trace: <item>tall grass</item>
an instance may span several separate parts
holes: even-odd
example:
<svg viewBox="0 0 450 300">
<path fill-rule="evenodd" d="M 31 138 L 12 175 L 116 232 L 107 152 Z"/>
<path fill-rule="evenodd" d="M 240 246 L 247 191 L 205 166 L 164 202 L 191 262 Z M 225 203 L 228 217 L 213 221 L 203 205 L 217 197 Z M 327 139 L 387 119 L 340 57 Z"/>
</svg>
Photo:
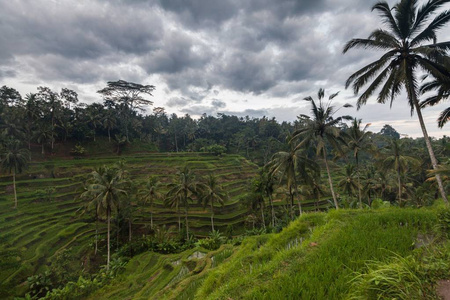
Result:
<svg viewBox="0 0 450 300">
<path fill-rule="evenodd" d="M 434 212 L 427 210 L 397 209 L 389 209 L 380 211 L 358 211 L 344 210 L 331 212 L 327 215 L 319 214 L 309 214 L 299 219 L 278 235 L 267 237 L 262 242 L 261 237 L 245 241 L 239 253 L 230 261 L 223 264 L 209 274 L 196 296 L 203 299 L 224 299 L 228 298 L 261 299 L 343 299 L 349 292 L 350 286 L 349 282 L 354 275 L 355 271 L 364 269 L 368 260 L 388 261 L 393 252 L 403 257 L 412 253 L 415 239 L 419 231 L 430 231 L 437 220 Z M 285 247 L 294 237 L 305 237 L 304 242 L 295 246 Z M 258 246 L 258 241 L 264 245 Z"/>
</svg>

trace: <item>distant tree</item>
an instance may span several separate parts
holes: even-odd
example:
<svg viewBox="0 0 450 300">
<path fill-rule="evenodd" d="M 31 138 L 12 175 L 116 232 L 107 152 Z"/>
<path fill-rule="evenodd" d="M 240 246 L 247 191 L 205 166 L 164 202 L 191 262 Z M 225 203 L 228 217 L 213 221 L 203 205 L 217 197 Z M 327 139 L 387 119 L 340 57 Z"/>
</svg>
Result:
<svg viewBox="0 0 450 300">
<path fill-rule="evenodd" d="M 118 169 L 110 167 L 103 166 L 94 171 L 90 175 L 90 181 L 87 187 L 87 191 L 92 195 L 93 195 L 98 203 L 100 209 L 106 213 L 107 221 L 107 245 L 108 249 L 107 256 L 107 269 L 109 269 L 110 259 L 110 233 L 111 229 L 110 222 L 112 213 L 117 210 L 120 204 L 120 198 L 128 195 L 124 188 L 125 182 Z"/>
<path fill-rule="evenodd" d="M 117 120 L 113 110 L 108 110 L 103 117 L 101 121 L 104 128 L 107 130 L 108 134 L 108 139 L 110 143 L 111 141 L 111 130 L 113 130 L 117 125 Z"/>
<path fill-rule="evenodd" d="M 444 10 L 432 19 L 430 18 L 449 1 L 433 0 L 428 1 L 418 8 L 418 0 L 400 0 L 391 8 L 387 2 L 382 1 L 375 4 L 372 9 L 380 14 L 382 21 L 389 29 L 376 29 L 365 39 L 358 38 L 350 40 L 343 49 L 344 53 L 353 48 L 375 49 L 383 51 L 383 55 L 377 60 L 365 66 L 350 76 L 346 83 L 346 87 L 352 86 L 356 95 L 363 86 L 370 82 L 369 86 L 359 97 L 357 101 L 358 110 L 374 93 L 378 93 L 377 102 L 381 103 L 392 102 L 400 93 L 403 87 L 405 88 L 411 113 L 416 112 L 421 127 L 432 164 L 435 170 L 438 166 L 438 162 L 435 156 L 424 122 L 419 102 L 419 96 L 418 77 L 422 71 L 430 74 L 435 78 L 448 78 L 450 74 L 444 63 L 448 58 L 447 52 L 450 48 L 450 41 L 436 43 L 437 31 L 446 25 L 450 20 L 450 10 Z M 436 173 L 436 178 L 442 198 L 448 204 L 447 197 L 440 176 Z"/>
<path fill-rule="evenodd" d="M 380 133 L 381 135 L 389 137 L 396 139 L 400 139 L 400 135 L 391 125 L 385 124 L 381 130 Z"/>
<path fill-rule="evenodd" d="M 22 103 L 22 98 L 19 92 L 13 88 L 8 87 L 5 85 L 0 88 L 0 106 L 16 106 Z"/>
<path fill-rule="evenodd" d="M 402 176 L 406 174 L 411 166 L 416 166 L 420 163 L 416 158 L 406 155 L 406 149 L 409 145 L 408 146 L 407 140 L 397 140 L 393 139 L 387 147 L 385 147 L 384 157 L 381 162 L 384 170 L 392 170 L 396 173 L 397 177 L 398 193 L 398 202 L 400 206 L 402 203 Z"/>
<path fill-rule="evenodd" d="M 64 100 L 64 103 L 69 110 L 71 107 L 71 105 L 76 105 L 78 102 L 78 94 L 74 91 L 67 88 L 62 88 L 61 92 L 60 93 L 60 98 Z"/>
<path fill-rule="evenodd" d="M 51 121 L 51 125 L 50 127 L 51 133 L 51 137 L 50 141 L 52 151 L 54 148 L 54 143 L 56 136 L 55 134 L 56 120 L 61 108 L 61 102 L 57 93 L 53 92 L 50 88 L 46 87 L 38 87 L 39 92 L 35 95 L 39 100 L 45 104 L 45 106 L 49 113 Z"/>
<path fill-rule="evenodd" d="M 360 178 L 360 163 L 359 159 L 360 155 L 360 152 L 368 150 L 371 148 L 371 143 L 370 145 L 369 140 L 370 132 L 366 130 L 370 125 L 370 123 L 366 125 L 362 130 L 361 127 L 361 120 L 354 119 L 351 126 L 348 130 L 348 145 L 349 149 L 353 152 L 353 156 L 355 160 L 356 166 L 357 178 L 358 198 L 360 207 L 362 207 L 361 181 Z"/>
<path fill-rule="evenodd" d="M 202 186 L 201 183 L 196 180 L 194 173 L 186 166 L 177 173 L 179 181 L 171 183 L 168 186 L 169 190 L 166 195 L 166 204 L 172 207 L 176 207 L 178 211 L 180 205 L 183 205 L 185 209 L 185 216 L 186 238 L 189 239 L 188 213 L 189 203 L 193 201 L 195 196 L 200 196 Z"/>
<path fill-rule="evenodd" d="M 223 206 L 228 197 L 226 193 L 218 183 L 217 177 L 211 174 L 210 174 L 202 186 L 203 191 L 202 192 L 201 200 L 204 207 L 206 207 L 209 203 L 211 211 L 211 224 L 212 232 L 216 231 L 214 230 L 214 201 L 220 204 Z"/>
<path fill-rule="evenodd" d="M 317 154 L 322 154 L 325 164 L 328 176 L 328 180 L 330 189 L 336 209 L 339 209 L 339 207 L 333 186 L 328 160 L 328 155 L 326 147 L 327 142 L 337 150 L 342 152 L 341 144 L 345 144 L 345 140 L 342 138 L 342 134 L 337 126 L 344 120 L 349 120 L 354 119 L 347 115 L 334 118 L 334 114 L 339 110 L 331 105 L 332 101 L 338 94 L 337 93 L 330 95 L 326 104 L 323 100 L 325 96 L 325 89 L 319 89 L 318 94 L 318 103 L 310 96 L 303 99 L 311 103 L 312 109 L 312 118 L 305 115 L 301 115 L 303 126 L 294 132 L 292 140 L 299 140 L 296 149 L 306 148 L 313 143 L 315 143 L 316 151 Z M 345 104 L 343 108 L 352 107 L 348 104 Z"/>
<path fill-rule="evenodd" d="M 129 117 L 130 113 L 136 110 L 143 110 L 143 106 L 152 105 L 152 101 L 146 99 L 141 95 L 146 94 L 152 96 L 152 92 L 155 90 L 155 86 L 151 85 L 145 85 L 129 82 L 122 80 L 114 81 L 107 82 L 107 87 L 104 88 L 98 91 L 103 97 L 105 101 L 110 101 L 117 104 L 121 111 L 125 128 L 125 133 L 127 141 L 129 141 Z"/>
<path fill-rule="evenodd" d="M 358 180 L 359 182 L 359 177 L 357 177 L 357 170 L 355 170 L 355 166 L 353 165 L 348 164 L 345 168 L 345 172 L 341 177 L 340 181 L 338 182 L 338 186 L 350 197 L 348 198 L 352 198 L 356 191 L 361 189 Z M 360 207 L 362 207 L 362 203 L 360 201 Z"/>
<path fill-rule="evenodd" d="M 8 173 L 12 174 L 13 178 L 14 200 L 14 208 L 17 209 L 17 203 L 16 180 L 16 174 L 21 173 L 23 169 L 27 166 L 29 158 L 29 154 L 28 150 L 21 147 L 21 143 L 16 140 L 11 140 L 6 143 L 1 149 L 0 161 L 1 169 L 8 172 Z"/>
<path fill-rule="evenodd" d="M 160 192 L 161 186 L 161 184 L 156 177 L 152 176 L 150 177 L 149 177 L 145 183 L 143 188 L 139 189 L 138 194 L 139 198 L 143 200 L 145 204 L 149 203 L 150 207 L 150 217 L 151 227 L 153 230 L 153 210 L 154 200 L 158 199 L 162 197 L 162 193 Z"/>
</svg>

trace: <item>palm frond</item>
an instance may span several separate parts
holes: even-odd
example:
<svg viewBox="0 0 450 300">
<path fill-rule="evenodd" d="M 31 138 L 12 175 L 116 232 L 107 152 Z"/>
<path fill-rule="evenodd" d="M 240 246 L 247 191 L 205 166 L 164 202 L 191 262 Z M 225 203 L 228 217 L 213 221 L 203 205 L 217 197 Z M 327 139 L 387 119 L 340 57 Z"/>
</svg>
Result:
<svg viewBox="0 0 450 300">
<path fill-rule="evenodd" d="M 435 39 L 436 37 L 436 31 L 438 30 L 447 24 L 450 20 L 450 11 L 447 10 L 439 14 L 426 28 L 413 39 L 412 39 L 410 43 L 411 47 L 414 47 L 426 41 L 431 41 Z"/>
<path fill-rule="evenodd" d="M 450 107 L 448 107 L 448 108 L 441 112 L 441 113 L 438 119 L 438 125 L 441 129 L 450 119 Z"/>
<path fill-rule="evenodd" d="M 398 38 L 402 38 L 402 36 L 398 26 L 392 14 L 391 9 L 388 4 L 387 2 L 383 1 L 377 3 L 372 7 L 372 11 L 377 11 L 380 15 L 382 18 L 384 23 L 388 25 L 388 26 Z"/>
</svg>

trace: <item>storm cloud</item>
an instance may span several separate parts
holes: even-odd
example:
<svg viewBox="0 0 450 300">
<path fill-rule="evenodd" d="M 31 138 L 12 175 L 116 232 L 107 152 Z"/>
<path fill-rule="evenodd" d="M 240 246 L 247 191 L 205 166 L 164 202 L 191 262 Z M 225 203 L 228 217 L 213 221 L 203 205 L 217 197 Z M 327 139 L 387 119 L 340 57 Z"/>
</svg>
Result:
<svg viewBox="0 0 450 300">
<path fill-rule="evenodd" d="M 342 49 L 345 42 L 355 37 L 367 37 L 370 32 L 380 26 L 380 20 L 370 9 L 374 3 L 362 0 L 279 0 L 229 0 L 217 1 L 195 0 L 113 0 L 109 1 L 91 0 L 72 1 L 68 0 L 0 0 L 0 83 L 16 88 L 22 93 L 33 92 L 39 84 L 55 88 L 71 86 L 92 102 L 98 96 L 95 92 L 109 81 L 121 79 L 156 86 L 154 101 L 156 106 L 166 106 L 169 113 L 214 114 L 219 112 L 232 113 L 241 116 L 275 116 L 280 120 L 293 121 L 299 113 L 308 113 L 308 107 L 298 99 L 315 94 L 321 86 L 332 92 L 341 91 L 341 100 L 354 103 L 356 98 L 351 91 L 344 91 L 344 82 L 349 75 L 381 54 L 376 52 L 354 51 L 342 56 Z M 379 116 L 387 122 L 393 122 L 387 105 Z M 357 112 L 370 122 L 376 122 L 374 115 Z M 444 27 L 440 35 L 448 37 L 450 30 Z M 405 104 L 401 108 L 407 111 L 406 101 L 398 100 Z"/>
</svg>

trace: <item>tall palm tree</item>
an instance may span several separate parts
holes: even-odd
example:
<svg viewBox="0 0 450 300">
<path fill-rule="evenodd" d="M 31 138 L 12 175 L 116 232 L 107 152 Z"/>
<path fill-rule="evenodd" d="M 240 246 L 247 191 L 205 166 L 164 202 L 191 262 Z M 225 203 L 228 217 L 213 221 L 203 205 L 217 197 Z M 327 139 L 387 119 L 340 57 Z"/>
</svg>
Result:
<svg viewBox="0 0 450 300">
<path fill-rule="evenodd" d="M 186 234 L 186 238 L 189 239 L 188 212 L 189 202 L 193 202 L 195 196 L 199 195 L 201 191 L 201 185 L 197 180 L 196 182 L 195 176 L 189 168 L 186 166 L 181 170 L 177 174 L 179 178 L 179 182 L 170 183 L 168 186 L 169 190 L 166 195 L 165 203 L 172 207 L 176 207 L 179 215 L 179 208 L 182 204 L 185 208 L 185 218 Z M 180 226 L 180 216 L 179 218 L 179 228 Z"/>
<path fill-rule="evenodd" d="M 348 133 L 348 148 L 353 152 L 353 156 L 355 160 L 356 166 L 357 178 L 358 198 L 360 207 L 362 207 L 362 201 L 360 175 L 359 156 L 360 152 L 368 149 L 372 146 L 369 143 L 369 137 L 371 133 L 367 129 L 370 125 L 370 123 L 365 125 L 365 127 L 361 130 L 361 120 L 354 119 Z"/>
<path fill-rule="evenodd" d="M 392 102 L 400 93 L 403 86 L 406 91 L 409 105 L 412 113 L 416 111 L 434 170 L 438 165 L 423 119 L 418 98 L 419 90 L 417 79 L 418 73 L 422 70 L 437 78 L 449 77 L 449 73 L 442 63 L 446 58 L 446 51 L 450 49 L 450 42 L 435 43 L 437 31 L 450 21 L 450 11 L 444 11 L 439 14 L 430 22 L 429 21 L 433 14 L 449 1 L 441 0 L 429 0 L 418 9 L 418 0 L 401 0 L 391 8 L 386 1 L 377 2 L 371 9 L 378 12 L 389 29 L 377 29 L 371 33 L 367 39 L 353 39 L 348 42 L 343 49 L 344 53 L 353 48 L 376 49 L 385 52 L 380 58 L 357 71 L 347 79 L 346 87 L 352 86 L 356 95 L 364 85 L 371 82 L 367 89 L 359 97 L 357 103 L 358 110 L 377 91 L 379 91 L 377 99 L 378 103 Z M 446 203 L 448 202 L 439 174 L 436 174 L 440 192 Z"/>
<path fill-rule="evenodd" d="M 330 95 L 327 102 L 323 101 L 325 94 L 325 90 L 321 88 L 318 92 L 318 103 L 310 96 L 303 99 L 310 102 L 312 106 L 312 118 L 305 115 L 301 115 L 302 123 L 302 127 L 294 132 L 292 140 L 299 140 L 299 143 L 295 149 L 305 148 L 315 142 L 316 150 L 318 155 L 322 154 L 325 164 L 328 176 L 328 180 L 333 199 L 336 209 L 339 209 L 336 195 L 333 186 L 328 160 L 328 155 L 326 145 L 327 142 L 334 148 L 339 151 L 342 152 L 341 144 L 345 144 L 342 134 L 337 126 L 344 120 L 349 120 L 354 119 L 347 115 L 334 118 L 334 114 L 341 109 L 340 108 L 336 109 L 331 105 L 332 101 L 338 94 L 337 93 Z M 347 108 L 352 106 L 346 103 L 343 107 Z"/>
<path fill-rule="evenodd" d="M 111 130 L 113 130 L 117 125 L 117 119 L 112 110 L 108 110 L 102 120 L 101 119 L 104 128 L 107 129 L 108 135 L 108 139 L 110 143 L 111 141 Z"/>
<path fill-rule="evenodd" d="M 389 145 L 385 147 L 385 157 L 381 161 L 382 168 L 385 170 L 392 170 L 396 173 L 397 177 L 398 193 L 398 201 L 400 205 L 402 202 L 402 189 L 403 185 L 402 180 L 402 176 L 409 170 L 411 166 L 415 166 L 419 165 L 419 161 L 415 158 L 404 154 L 406 151 L 404 150 L 408 147 L 407 140 L 401 140 L 391 139 Z"/>
<path fill-rule="evenodd" d="M 275 182 L 274 177 L 263 169 L 260 175 L 263 187 L 263 191 L 264 195 L 268 197 L 269 201 L 269 204 L 271 208 L 271 224 L 273 228 L 275 225 L 275 212 L 273 202 L 273 194 L 275 190 Z"/>
<path fill-rule="evenodd" d="M 85 184 L 83 193 L 80 195 L 80 199 L 88 201 L 86 202 L 82 208 L 82 214 L 83 214 L 89 211 L 94 210 L 95 214 L 95 247 L 94 254 L 96 255 L 98 251 L 98 223 L 101 212 L 102 214 L 101 205 L 101 201 L 93 191 L 88 189 L 87 184 L 86 186 Z"/>
<path fill-rule="evenodd" d="M 150 177 L 149 177 L 145 183 L 143 188 L 138 190 L 138 194 L 141 200 L 143 200 L 145 204 L 149 203 L 150 207 L 150 215 L 151 227 L 153 230 L 153 208 L 154 200 L 158 199 L 162 197 L 162 195 L 160 192 L 161 184 L 156 177 L 152 176 Z"/>
<path fill-rule="evenodd" d="M 212 232 L 215 232 L 214 225 L 214 202 L 220 203 L 223 207 L 225 201 L 228 199 L 228 195 L 226 193 L 218 183 L 217 177 L 211 174 L 207 178 L 204 184 L 204 190 L 202 194 L 201 200 L 204 207 L 210 204 L 211 214 L 211 220 Z"/>
<path fill-rule="evenodd" d="M 361 190 L 359 181 L 359 177 L 357 173 L 357 169 L 356 171 L 354 165 L 347 164 L 345 168 L 345 172 L 338 183 L 338 185 L 343 191 L 347 193 L 347 194 L 351 199 L 354 194 L 355 194 L 356 190 L 360 191 Z M 360 201 L 360 207 L 362 207 L 362 203 Z M 356 174 L 357 178 L 354 178 Z"/>
<path fill-rule="evenodd" d="M 104 166 L 92 172 L 89 185 L 87 185 L 87 190 L 90 194 L 95 196 L 96 201 L 98 201 L 98 208 L 106 212 L 107 220 L 107 246 L 108 250 L 107 255 L 107 269 L 109 269 L 110 257 L 110 233 L 111 229 L 110 222 L 112 212 L 117 211 L 120 204 L 120 198 L 129 194 L 123 189 L 125 182 L 118 169 Z"/>
<path fill-rule="evenodd" d="M 15 139 L 11 141 L 7 142 L 5 146 L 1 148 L 0 159 L 1 157 L 0 163 L 1 169 L 11 174 L 13 178 L 14 200 L 14 208 L 17 209 L 17 202 L 16 179 L 16 174 L 21 173 L 23 169 L 27 166 L 29 159 L 29 151 L 21 147 L 21 143 Z"/>
</svg>

